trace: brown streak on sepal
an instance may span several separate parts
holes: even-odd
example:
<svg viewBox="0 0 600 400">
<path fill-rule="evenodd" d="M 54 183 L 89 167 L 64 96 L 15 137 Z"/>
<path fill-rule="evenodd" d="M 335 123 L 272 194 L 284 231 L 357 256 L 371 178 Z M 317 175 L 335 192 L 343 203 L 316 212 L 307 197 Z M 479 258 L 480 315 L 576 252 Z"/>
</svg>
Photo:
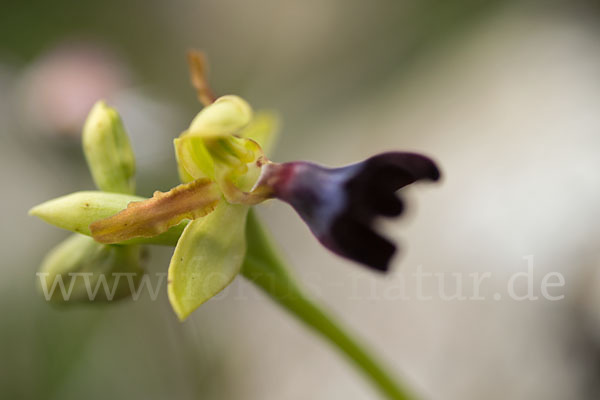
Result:
<svg viewBox="0 0 600 400">
<path fill-rule="evenodd" d="M 164 232 L 184 219 L 194 219 L 202 217 L 213 211 L 221 198 L 221 193 L 216 182 L 203 178 L 186 184 L 182 184 L 165 193 L 156 191 L 151 199 L 129 203 L 127 207 L 119 213 L 108 218 L 93 222 L 90 226 L 90 230 L 95 240 L 102 243 L 117 243 L 138 237 L 152 237 Z"/>
</svg>

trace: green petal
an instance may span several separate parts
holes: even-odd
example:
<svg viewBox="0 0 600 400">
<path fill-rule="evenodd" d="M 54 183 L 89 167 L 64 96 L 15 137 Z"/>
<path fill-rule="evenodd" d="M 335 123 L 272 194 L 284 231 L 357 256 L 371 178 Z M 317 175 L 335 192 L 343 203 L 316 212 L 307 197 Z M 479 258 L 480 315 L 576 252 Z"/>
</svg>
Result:
<svg viewBox="0 0 600 400">
<path fill-rule="evenodd" d="M 88 116 L 83 130 L 82 143 L 85 156 L 95 184 L 101 191 L 131 194 L 135 192 L 135 183 L 134 179 L 135 169 L 135 158 L 127 135 L 125 131 L 120 117 L 116 110 L 107 106 L 103 101 L 99 101 L 94 106 Z"/>
<path fill-rule="evenodd" d="M 240 136 L 252 139 L 258 143 L 262 148 L 265 154 L 270 155 L 272 150 L 273 149 L 277 139 L 279 131 L 279 121 L 275 113 L 265 111 L 258 111 L 248 126 L 243 129 L 240 133 Z"/>
<path fill-rule="evenodd" d="M 139 283 L 144 273 L 141 263 L 141 248 L 137 246 L 125 246 L 103 245 L 96 242 L 90 237 L 74 234 L 54 248 L 46 257 L 43 262 L 39 273 L 38 288 L 48 301 L 61 303 L 111 301 L 127 297 L 136 292 Z"/>
<path fill-rule="evenodd" d="M 97 191 L 81 191 L 60 197 L 41 204 L 31 209 L 29 214 L 40 218 L 46 222 L 61 228 L 91 236 L 89 225 L 95 221 L 109 217 L 118 213 L 127 207 L 130 202 L 142 201 L 147 199 L 137 196 Z M 152 238 L 143 238 L 128 240 L 126 244 L 142 243 L 172 245 L 176 244 L 179 236 L 187 223 L 183 222 L 160 235 Z"/>
<path fill-rule="evenodd" d="M 213 212 L 204 218 L 192 221 L 185 229 L 177 245 L 168 270 L 168 293 L 171 304 L 178 317 L 183 320 L 195 309 L 225 288 L 235 277 L 239 273 L 246 251 L 245 226 L 248 206 L 232 205 L 222 201 Z"/>
<path fill-rule="evenodd" d="M 252 109 L 248 103 L 240 97 L 233 95 L 229 95 L 218 98 L 214 103 L 202 109 L 193 120 L 186 134 L 207 138 L 212 137 L 226 136 L 238 133 L 243 128 L 252 120 Z"/>
<path fill-rule="evenodd" d="M 174 145 L 180 178 L 183 183 L 202 178 L 209 178 L 214 179 L 215 173 L 215 169 L 214 162 L 205 145 L 202 137 L 186 135 L 184 133 L 181 137 L 174 140 Z"/>
</svg>

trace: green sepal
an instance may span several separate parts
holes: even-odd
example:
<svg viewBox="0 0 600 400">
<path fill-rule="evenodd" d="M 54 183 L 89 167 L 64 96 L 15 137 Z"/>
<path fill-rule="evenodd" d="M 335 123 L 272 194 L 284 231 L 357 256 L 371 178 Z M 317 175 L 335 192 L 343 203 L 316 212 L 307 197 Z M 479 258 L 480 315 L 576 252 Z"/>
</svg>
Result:
<svg viewBox="0 0 600 400">
<path fill-rule="evenodd" d="M 143 197 L 98 191 L 81 191 L 50 200 L 31 209 L 29 214 L 40 218 L 48 223 L 61 228 L 86 235 L 91 236 L 89 225 L 95 221 L 110 217 L 125 209 L 130 202 L 147 200 Z M 140 244 L 144 243 L 151 244 L 174 245 L 188 221 L 184 221 L 159 235 L 151 238 L 135 238 L 119 244 Z"/>
<path fill-rule="evenodd" d="M 168 272 L 168 293 L 171 304 L 179 319 L 183 320 L 194 310 L 225 288 L 239 274 L 246 250 L 245 226 L 248 206 L 232 205 L 222 201 L 212 213 L 203 218 L 190 222 L 181 236 L 171 260 Z"/>
<path fill-rule="evenodd" d="M 137 246 L 102 245 L 96 242 L 90 237 L 74 234 L 55 247 L 46 257 L 43 262 L 39 274 L 38 288 L 48 301 L 56 303 L 105 302 L 125 298 L 136 292 L 144 272 L 142 265 L 141 248 Z"/>
</svg>

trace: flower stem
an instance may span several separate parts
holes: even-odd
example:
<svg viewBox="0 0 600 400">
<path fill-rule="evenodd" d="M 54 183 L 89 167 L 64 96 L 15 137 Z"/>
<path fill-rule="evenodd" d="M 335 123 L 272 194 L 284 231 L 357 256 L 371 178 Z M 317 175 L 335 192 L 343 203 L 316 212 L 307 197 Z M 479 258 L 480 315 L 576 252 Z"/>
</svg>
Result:
<svg viewBox="0 0 600 400">
<path fill-rule="evenodd" d="M 415 399 L 404 387 L 394 380 L 391 376 L 369 352 L 346 332 L 328 313 L 306 296 L 292 278 L 284 264 L 273 247 L 270 239 L 253 212 L 251 211 L 248 218 L 247 230 L 248 250 L 242 270 L 242 274 L 260 288 L 282 306 L 303 322 L 326 338 L 354 363 L 357 368 L 389 399 L 400 400 Z"/>
</svg>

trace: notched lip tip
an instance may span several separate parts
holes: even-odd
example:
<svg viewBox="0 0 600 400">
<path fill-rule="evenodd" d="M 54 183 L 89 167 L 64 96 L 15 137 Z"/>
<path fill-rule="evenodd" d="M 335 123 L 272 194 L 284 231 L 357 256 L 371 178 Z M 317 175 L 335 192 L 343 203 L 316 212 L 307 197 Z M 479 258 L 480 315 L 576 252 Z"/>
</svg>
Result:
<svg viewBox="0 0 600 400">
<path fill-rule="evenodd" d="M 440 169 L 434 161 L 433 163 L 433 168 L 432 173 L 430 177 L 431 181 L 435 182 L 439 182 L 443 177 Z"/>
<path fill-rule="evenodd" d="M 396 244 L 393 244 L 393 249 L 390 253 L 386 255 L 384 259 L 377 260 L 373 259 L 371 263 L 366 260 L 361 260 L 354 258 L 349 258 L 353 261 L 360 265 L 383 275 L 387 274 L 393 269 L 392 264 L 393 259 L 395 258 L 398 252 L 398 248 Z"/>
<path fill-rule="evenodd" d="M 432 180 L 430 181 L 436 182 L 442 179 L 443 175 L 440 168 L 437 163 L 433 158 L 426 155 L 417 153 L 413 153 L 425 159 L 429 165 L 429 173 L 427 177 L 427 179 Z"/>
<path fill-rule="evenodd" d="M 374 271 L 383 275 L 385 275 L 389 273 L 391 269 L 389 262 L 388 264 L 387 264 L 383 266 L 375 266 L 369 265 L 369 269 L 370 268 Z"/>
</svg>

